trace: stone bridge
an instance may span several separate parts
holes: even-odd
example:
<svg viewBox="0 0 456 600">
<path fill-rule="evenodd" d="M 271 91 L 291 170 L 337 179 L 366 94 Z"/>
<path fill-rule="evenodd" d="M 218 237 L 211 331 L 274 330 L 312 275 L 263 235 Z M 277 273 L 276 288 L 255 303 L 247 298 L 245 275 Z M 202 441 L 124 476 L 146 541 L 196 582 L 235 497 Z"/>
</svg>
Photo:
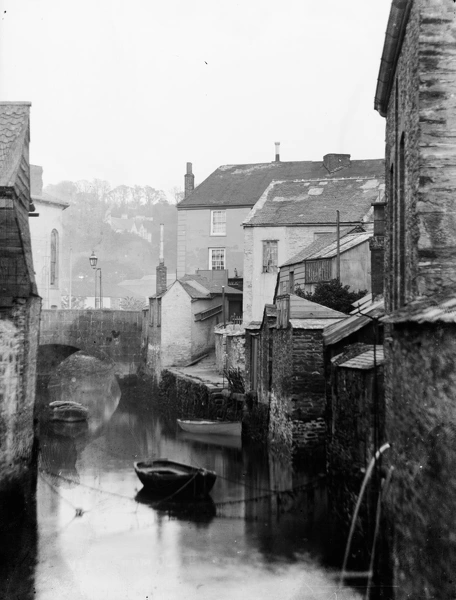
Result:
<svg viewBox="0 0 456 600">
<path fill-rule="evenodd" d="M 42 310 L 41 314 L 39 352 L 38 373 L 43 374 L 48 372 L 68 356 L 79 350 L 100 359 L 115 363 L 115 373 L 121 377 L 136 373 L 141 362 L 142 311 L 106 310 L 98 309 L 96 310 Z"/>
</svg>

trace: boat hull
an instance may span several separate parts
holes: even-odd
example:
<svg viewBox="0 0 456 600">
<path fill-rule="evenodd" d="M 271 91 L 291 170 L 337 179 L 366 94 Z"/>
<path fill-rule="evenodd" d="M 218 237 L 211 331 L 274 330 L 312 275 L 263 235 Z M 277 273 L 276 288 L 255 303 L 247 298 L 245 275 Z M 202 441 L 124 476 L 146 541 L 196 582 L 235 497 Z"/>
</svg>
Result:
<svg viewBox="0 0 456 600">
<path fill-rule="evenodd" d="M 239 421 L 221 421 L 199 420 L 185 420 L 177 419 L 177 423 L 182 430 L 189 433 L 206 434 L 212 434 L 225 435 L 240 436 L 242 432 L 242 423 Z"/>
<path fill-rule="evenodd" d="M 50 416 L 50 421 L 56 421 L 70 423 L 74 423 L 87 421 L 89 412 L 87 408 L 78 403 L 69 401 L 68 402 L 60 401 L 56 401 L 49 404 Z"/>
<path fill-rule="evenodd" d="M 207 469 L 192 467 L 164 459 L 152 461 L 143 461 L 134 463 L 135 472 L 147 492 L 154 495 L 168 498 L 176 496 L 179 497 L 202 498 L 206 497 L 211 490 L 216 480 L 216 473 Z"/>
</svg>

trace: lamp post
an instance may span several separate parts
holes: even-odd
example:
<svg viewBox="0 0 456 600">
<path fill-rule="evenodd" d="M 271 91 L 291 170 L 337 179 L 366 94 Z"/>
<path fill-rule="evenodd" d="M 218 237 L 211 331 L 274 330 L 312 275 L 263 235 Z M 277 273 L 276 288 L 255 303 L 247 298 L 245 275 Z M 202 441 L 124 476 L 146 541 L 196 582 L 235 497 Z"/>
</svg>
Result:
<svg viewBox="0 0 456 600">
<path fill-rule="evenodd" d="M 90 255 L 89 259 L 90 265 L 95 271 L 95 308 L 97 308 L 97 271 L 99 274 L 99 283 L 100 281 L 99 290 L 99 309 L 103 308 L 102 282 L 102 275 L 101 268 L 96 266 L 98 259 L 93 250 L 91 257 Z"/>
</svg>

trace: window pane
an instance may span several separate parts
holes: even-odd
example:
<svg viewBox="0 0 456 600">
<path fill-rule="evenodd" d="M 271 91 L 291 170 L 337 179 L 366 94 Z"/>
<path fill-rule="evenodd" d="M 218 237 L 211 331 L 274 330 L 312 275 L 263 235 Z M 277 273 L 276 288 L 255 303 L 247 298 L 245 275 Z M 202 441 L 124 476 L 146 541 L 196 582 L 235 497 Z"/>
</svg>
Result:
<svg viewBox="0 0 456 600">
<path fill-rule="evenodd" d="M 278 241 L 263 241 L 263 271 L 268 273 L 277 272 L 278 260 Z"/>
<path fill-rule="evenodd" d="M 210 249 L 210 268 L 213 270 L 221 270 L 225 269 L 225 249 L 222 248 L 218 249 Z"/>
<path fill-rule="evenodd" d="M 214 235 L 226 235 L 226 211 L 212 211 L 212 215 L 211 234 Z"/>
</svg>

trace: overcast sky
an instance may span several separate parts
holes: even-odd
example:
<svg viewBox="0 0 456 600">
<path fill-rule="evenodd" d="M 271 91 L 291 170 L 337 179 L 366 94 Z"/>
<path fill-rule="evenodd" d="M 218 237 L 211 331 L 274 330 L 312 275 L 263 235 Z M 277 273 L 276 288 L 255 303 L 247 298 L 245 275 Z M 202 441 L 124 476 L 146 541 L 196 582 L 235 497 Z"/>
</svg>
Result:
<svg viewBox="0 0 456 600">
<path fill-rule="evenodd" d="M 183 185 L 186 162 L 192 162 L 197 184 L 220 165 L 266 162 L 274 159 L 274 141 L 281 141 L 281 160 L 319 160 L 328 152 L 350 153 L 354 159 L 377 158 L 384 156 L 384 121 L 372 107 L 391 0 L 250 0 L 236 1 L 199 0 L 0 0 L 0 100 L 31 100 L 31 161 L 44 167 L 45 184 L 66 180 L 104 178 L 112 184 L 147 185 L 166 190 Z"/>
</svg>

